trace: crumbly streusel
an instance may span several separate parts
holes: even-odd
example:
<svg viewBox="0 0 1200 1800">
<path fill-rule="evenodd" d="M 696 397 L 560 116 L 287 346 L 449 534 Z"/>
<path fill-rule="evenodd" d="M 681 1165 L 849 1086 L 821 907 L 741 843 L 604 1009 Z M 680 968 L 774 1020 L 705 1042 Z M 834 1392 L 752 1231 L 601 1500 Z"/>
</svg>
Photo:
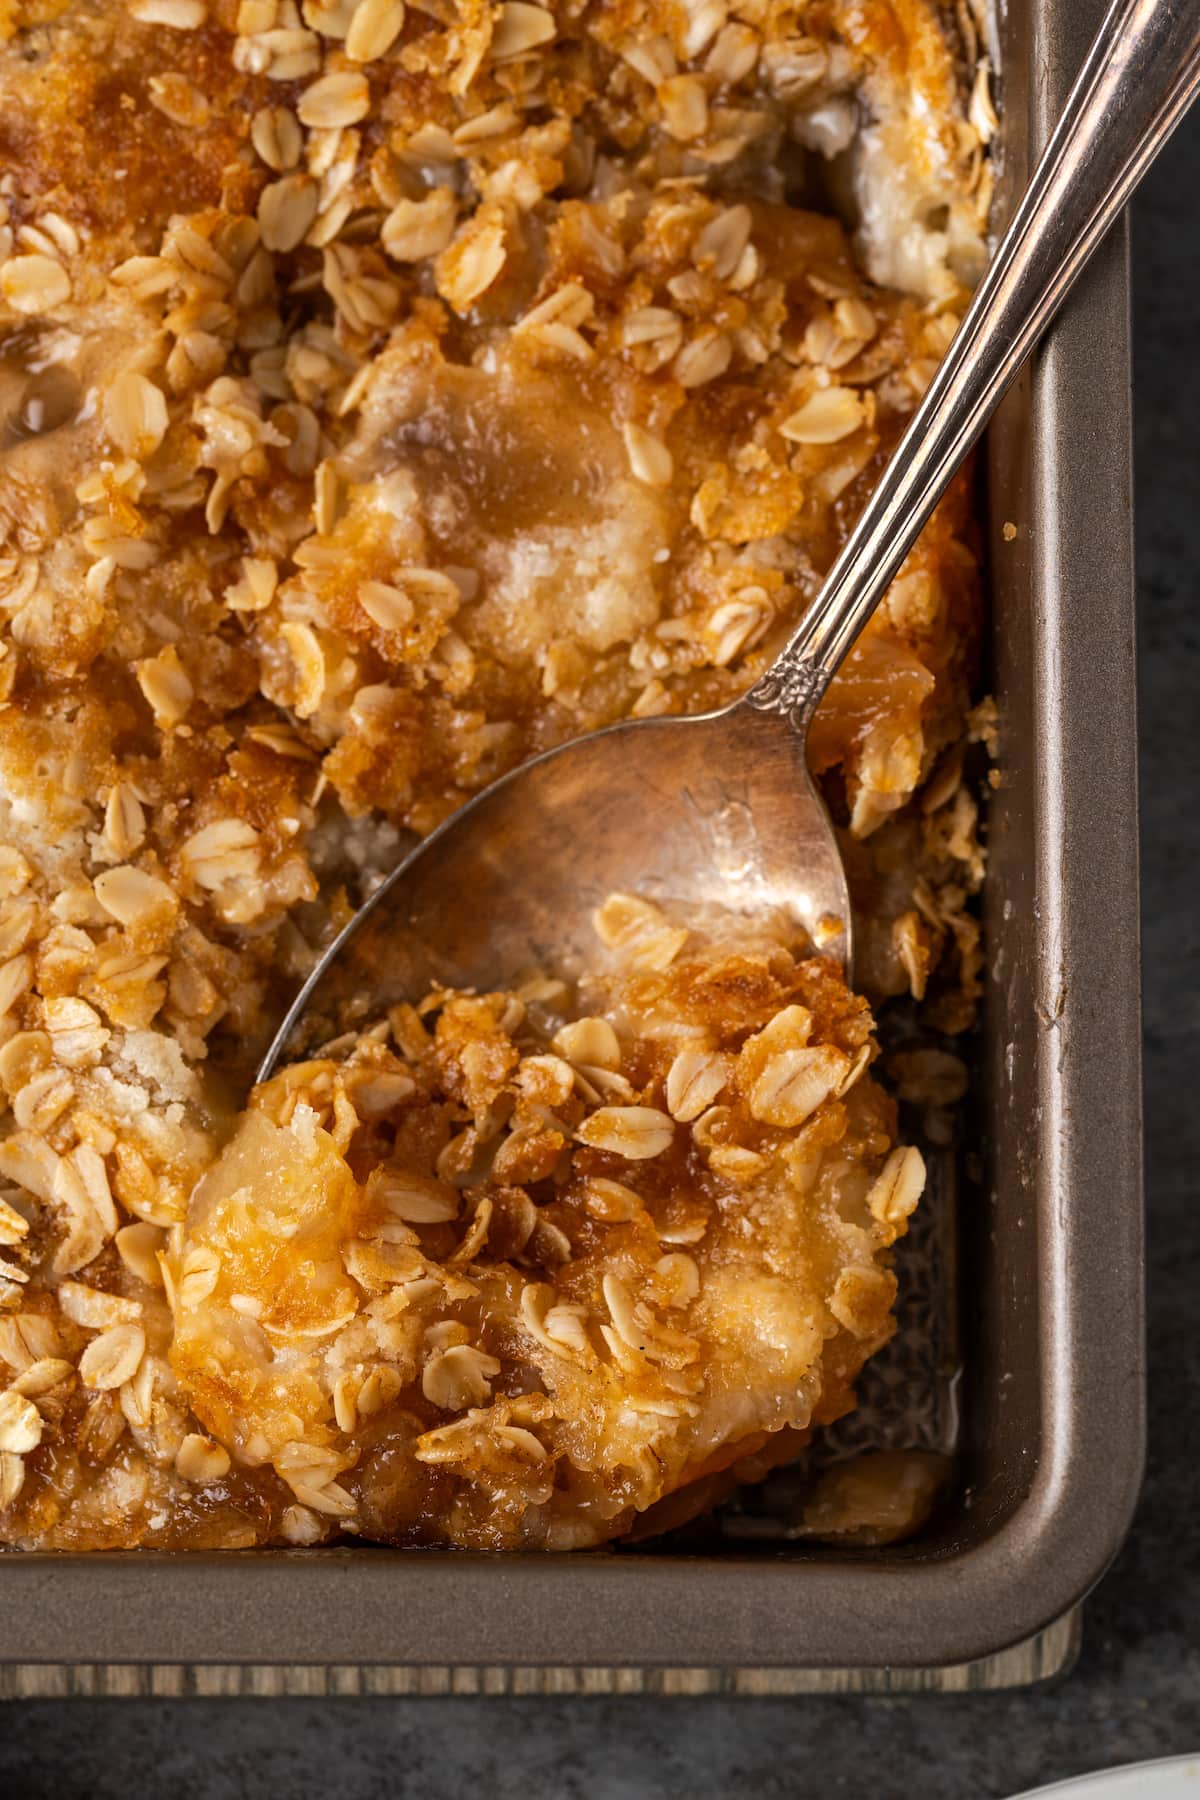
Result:
<svg viewBox="0 0 1200 1800">
<path fill-rule="evenodd" d="M 294 1489 L 192 1416 L 169 1359 L 179 1231 L 283 997 L 408 830 L 425 831 L 481 785 L 539 747 L 625 714 L 704 708 L 744 690 L 807 604 L 952 333 L 983 243 L 990 116 L 969 20 L 932 0 L 631 0 L 593 5 L 377 0 L 297 7 L 292 0 L 0 0 L 0 1095 L 7 1108 L 0 1151 L 0 1538 L 23 1545 L 252 1544 L 277 1533 Z M 925 995 L 952 1027 L 969 1009 L 979 956 L 966 900 L 980 879 L 973 802 L 960 777 L 979 603 L 965 478 L 940 509 L 827 698 L 812 734 L 812 756 L 856 854 L 866 991 Z M 804 203 L 857 194 L 858 236 Z"/>
<path fill-rule="evenodd" d="M 212 1439 L 246 1468 L 272 1468 L 296 1497 L 277 1528 L 294 1541 L 314 1541 L 333 1525 L 378 1539 L 490 1548 L 581 1548 L 623 1533 L 673 1496 L 671 1522 L 707 1504 L 725 1471 L 794 1454 L 812 1426 L 845 1413 L 861 1362 L 891 1334 L 895 1282 L 886 1253 L 918 1200 L 925 1174 L 918 1150 L 894 1147 L 894 1105 L 866 1074 L 875 1052 L 869 1012 L 826 959 L 806 957 L 740 919 L 705 933 L 628 896 L 613 896 L 597 917 L 616 969 L 573 990 L 553 979 L 487 995 L 438 992 L 360 1037 L 349 1057 L 296 1063 L 258 1089 L 233 1140 L 196 1191 L 186 1232 L 164 1263 L 176 1317 L 171 1367 Z"/>
</svg>

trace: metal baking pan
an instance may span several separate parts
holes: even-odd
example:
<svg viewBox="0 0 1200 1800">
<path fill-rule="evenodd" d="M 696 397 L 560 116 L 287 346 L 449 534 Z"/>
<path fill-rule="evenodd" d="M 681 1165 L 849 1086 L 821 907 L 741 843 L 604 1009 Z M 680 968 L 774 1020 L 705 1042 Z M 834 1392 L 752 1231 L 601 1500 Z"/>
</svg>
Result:
<svg viewBox="0 0 1200 1800">
<path fill-rule="evenodd" d="M 331 1663 L 890 1668 L 967 1662 L 1016 1643 L 1067 1611 L 1100 1576 L 1122 1540 L 1136 1500 L 1143 1454 L 1142 1224 L 1140 1186 L 1138 909 L 1127 242 L 1122 231 L 1104 249 L 991 433 L 986 464 L 993 632 L 991 677 L 1001 710 L 1000 786 L 991 808 L 987 925 L 989 974 L 979 1124 L 984 1180 L 963 1190 L 958 1244 L 963 1355 L 956 1497 L 927 1532 L 891 1551 L 852 1552 L 737 1541 L 699 1555 L 661 1544 L 610 1553 L 534 1558 L 356 1549 L 205 1555 L 9 1556 L 0 1568 L 0 1661 Z M 1043 141 L 1099 17 L 1102 0 L 1011 0 L 1000 23 L 1005 158 L 999 202 L 1023 183 L 1029 147 Z"/>
</svg>

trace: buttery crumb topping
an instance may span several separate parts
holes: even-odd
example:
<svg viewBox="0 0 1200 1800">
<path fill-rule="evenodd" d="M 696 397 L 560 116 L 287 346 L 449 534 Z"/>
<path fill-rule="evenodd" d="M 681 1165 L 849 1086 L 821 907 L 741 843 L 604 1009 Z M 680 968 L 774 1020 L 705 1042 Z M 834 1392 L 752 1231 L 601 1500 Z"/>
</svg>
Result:
<svg viewBox="0 0 1200 1800">
<path fill-rule="evenodd" d="M 259 1089 L 232 1142 L 195 1192 L 187 1230 L 162 1265 L 176 1319 L 170 1365 L 200 1420 L 246 1469 L 272 1468 L 295 1498 L 276 1528 L 298 1542 L 316 1541 L 332 1524 L 382 1540 L 488 1548 L 578 1548 L 621 1534 L 667 1501 L 673 1523 L 710 1503 L 745 1464 L 764 1471 L 853 1404 L 850 1385 L 866 1357 L 891 1334 L 895 1280 L 886 1254 L 919 1199 L 925 1172 L 918 1150 L 894 1146 L 894 1105 L 866 1073 L 875 1054 L 870 1015 L 827 960 L 802 956 L 739 919 L 715 934 L 694 931 L 633 896 L 612 896 L 597 921 L 613 950 L 611 972 L 572 988 L 551 978 L 487 996 L 439 991 L 362 1034 L 345 1060 L 322 1057 L 289 1067 Z"/>
</svg>

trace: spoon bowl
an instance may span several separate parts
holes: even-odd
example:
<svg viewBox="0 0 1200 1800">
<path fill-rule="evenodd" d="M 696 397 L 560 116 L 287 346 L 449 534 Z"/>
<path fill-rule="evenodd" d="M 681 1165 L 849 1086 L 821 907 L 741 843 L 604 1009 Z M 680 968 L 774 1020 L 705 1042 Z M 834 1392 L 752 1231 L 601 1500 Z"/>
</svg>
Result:
<svg viewBox="0 0 1200 1800">
<path fill-rule="evenodd" d="M 493 784 L 444 823 L 394 870 L 327 951 L 280 1028 L 259 1075 L 264 1079 L 282 1057 L 345 1028 L 348 1019 L 368 1020 L 403 998 L 419 997 L 439 984 L 483 990 L 537 970 L 569 971 L 594 960 L 593 911 L 612 891 L 628 891 L 694 912 L 786 913 L 817 947 L 849 963 L 849 903 L 836 837 L 804 763 L 804 743 L 783 717 L 743 702 L 718 713 L 690 718 L 663 717 L 624 722 L 553 749 Z"/>
</svg>

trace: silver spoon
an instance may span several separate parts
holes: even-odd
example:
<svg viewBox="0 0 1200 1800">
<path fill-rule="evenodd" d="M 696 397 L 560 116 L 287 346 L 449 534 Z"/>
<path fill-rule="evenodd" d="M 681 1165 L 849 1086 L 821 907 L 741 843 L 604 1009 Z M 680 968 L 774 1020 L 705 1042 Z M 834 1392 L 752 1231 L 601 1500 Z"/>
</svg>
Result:
<svg viewBox="0 0 1200 1800">
<path fill-rule="evenodd" d="M 831 823 L 806 769 L 808 722 L 833 677 L 1016 372 L 1200 86 L 1200 7 L 1195 0 L 1115 0 L 1096 37 L 1049 144 L 933 381 L 807 617 L 773 664 L 740 701 L 714 714 L 626 721 L 551 750 L 496 782 L 450 818 L 403 861 L 341 932 L 297 997 L 259 1069 L 264 1080 L 289 1048 L 302 1021 L 331 1022 L 349 996 L 364 1019 L 435 984 L 487 988 L 527 970 L 585 966 L 594 944 L 590 914 L 614 890 L 747 914 L 780 908 L 850 967 L 850 908 L 845 875 Z"/>
</svg>

